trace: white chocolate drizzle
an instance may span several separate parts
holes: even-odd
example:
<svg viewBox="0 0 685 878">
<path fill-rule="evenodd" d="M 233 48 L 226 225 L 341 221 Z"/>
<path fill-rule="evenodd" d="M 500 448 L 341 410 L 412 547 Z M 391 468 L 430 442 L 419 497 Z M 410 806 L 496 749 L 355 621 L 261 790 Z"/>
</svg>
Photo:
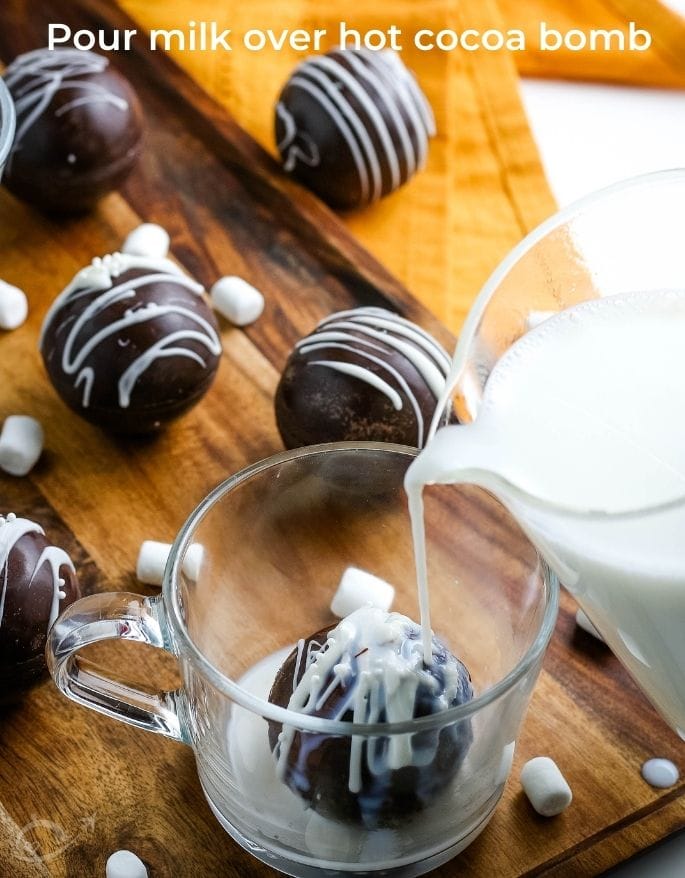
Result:
<svg viewBox="0 0 685 878">
<path fill-rule="evenodd" d="M 333 695 L 342 693 L 329 718 L 337 722 L 350 712 L 355 724 L 397 723 L 414 719 L 418 687 L 427 687 L 436 701 L 436 710 L 448 709 L 457 695 L 460 683 L 459 670 L 448 663 L 440 665 L 445 680 L 443 685 L 425 668 L 421 638 L 408 636 L 417 627 L 408 617 L 371 607 L 364 607 L 348 615 L 328 635 L 324 644 L 310 643 L 304 656 L 304 641 L 298 642 L 293 691 L 287 709 L 304 714 L 312 714 L 322 709 Z M 414 735 L 402 734 L 381 739 L 352 736 L 348 784 L 351 793 L 361 791 L 364 751 L 368 770 L 374 777 L 401 767 L 428 765 L 434 760 L 438 744 L 437 735 L 418 744 Z M 277 773 L 284 780 L 296 731 L 292 726 L 283 725 L 277 744 Z M 303 661 L 305 666 L 298 683 Z"/>
<path fill-rule="evenodd" d="M 88 358 L 104 341 L 138 324 L 158 319 L 167 314 L 178 314 L 188 322 L 188 326 L 163 336 L 134 359 L 118 379 L 118 402 L 122 409 L 129 408 L 132 392 L 140 376 L 158 360 L 170 357 L 183 357 L 194 360 L 204 369 L 207 362 L 193 349 L 183 346 L 184 342 L 196 342 L 214 356 L 220 355 L 222 349 L 220 340 L 214 327 L 198 313 L 181 305 L 162 302 L 136 303 L 137 292 L 152 284 L 172 284 L 191 291 L 199 297 L 205 289 L 185 274 L 177 265 L 165 258 L 150 258 L 116 253 L 93 260 L 91 265 L 79 272 L 69 286 L 55 299 L 44 320 L 39 345 L 43 349 L 47 330 L 63 309 L 80 297 L 91 297 L 91 301 L 77 318 L 67 318 L 57 327 L 56 333 L 65 332 L 60 366 L 66 375 L 74 375 L 74 388 L 83 387 L 82 406 L 88 408 L 96 376 L 94 368 L 87 364 Z M 124 300 L 130 300 L 131 305 L 120 318 L 91 335 L 85 334 L 85 339 L 79 347 L 78 339 L 91 322 L 110 306 Z M 124 273 L 141 268 L 149 273 L 118 284 L 114 282 Z M 126 348 L 131 340 L 119 337 L 119 347 Z"/>
<path fill-rule="evenodd" d="M 348 148 L 357 172 L 362 203 L 377 200 L 384 194 L 383 167 L 387 169 L 390 184 L 386 191 L 393 191 L 425 164 L 428 150 L 428 139 L 435 134 L 435 122 L 431 108 L 413 76 L 395 53 L 349 50 L 339 51 L 309 58 L 296 69 L 287 86 L 307 92 L 320 106 L 334 124 Z M 275 110 L 285 129 L 278 147 L 284 158 L 284 169 L 290 173 L 300 161 L 309 167 L 318 167 L 321 161 L 319 149 L 308 132 L 299 130 L 295 118 L 281 100 Z"/>
<path fill-rule="evenodd" d="M 0 628 L 4 617 L 5 600 L 9 584 L 9 558 L 12 551 L 21 538 L 27 534 L 34 533 L 45 536 L 43 529 L 37 524 L 27 519 L 19 518 L 13 513 L 9 513 L 6 517 L 0 516 L 0 568 L 2 580 L 2 590 L 0 596 Z M 39 572 L 45 564 L 49 565 L 53 582 L 53 594 L 47 626 L 48 631 L 59 614 L 59 604 L 66 596 L 64 589 L 65 581 L 59 575 L 60 568 L 65 567 L 74 572 L 73 563 L 65 551 L 53 546 L 48 546 L 42 552 L 36 564 L 31 578 L 26 587 L 30 588 Z"/>
<path fill-rule="evenodd" d="M 437 400 L 442 397 L 450 367 L 450 358 L 441 346 L 423 329 L 391 312 L 381 308 L 367 307 L 340 312 L 322 321 L 315 332 L 300 341 L 295 347 L 303 356 L 318 351 L 347 351 L 383 370 L 396 385 L 364 365 L 325 358 L 310 360 L 308 366 L 323 366 L 363 381 L 385 395 L 397 411 L 402 410 L 405 397 L 414 411 L 418 431 L 417 445 L 422 448 L 424 436 L 424 418 L 415 393 L 405 378 L 388 360 L 388 348 L 393 349 L 411 364 Z"/>
<path fill-rule="evenodd" d="M 100 83 L 88 80 L 89 76 L 103 73 L 109 66 L 108 59 L 95 53 L 66 48 L 54 50 L 40 49 L 19 56 L 5 71 L 4 79 L 13 96 L 17 114 L 17 131 L 11 155 L 21 149 L 22 142 L 28 132 L 47 111 L 58 92 L 68 90 L 75 94 L 72 99 L 55 110 L 55 116 L 60 117 L 75 108 L 91 104 L 105 104 L 121 112 L 128 110 L 128 102 L 120 96 L 113 93 Z"/>
</svg>

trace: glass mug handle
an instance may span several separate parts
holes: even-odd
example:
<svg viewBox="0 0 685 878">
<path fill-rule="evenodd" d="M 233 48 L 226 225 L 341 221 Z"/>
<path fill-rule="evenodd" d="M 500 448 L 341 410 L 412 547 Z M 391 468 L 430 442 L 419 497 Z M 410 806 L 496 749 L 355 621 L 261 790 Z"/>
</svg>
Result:
<svg viewBox="0 0 685 878">
<path fill-rule="evenodd" d="M 178 741 L 189 742 L 184 730 L 183 717 L 187 715 L 184 690 L 166 691 L 147 691 L 104 675 L 101 668 L 78 655 L 84 647 L 107 640 L 130 640 L 151 645 L 176 655 L 169 635 L 161 595 L 149 598 L 132 593 L 121 592 L 96 594 L 82 598 L 66 609 L 55 622 L 49 633 L 46 654 L 48 668 L 56 685 L 65 696 L 86 707 L 142 729 L 163 735 Z"/>
</svg>

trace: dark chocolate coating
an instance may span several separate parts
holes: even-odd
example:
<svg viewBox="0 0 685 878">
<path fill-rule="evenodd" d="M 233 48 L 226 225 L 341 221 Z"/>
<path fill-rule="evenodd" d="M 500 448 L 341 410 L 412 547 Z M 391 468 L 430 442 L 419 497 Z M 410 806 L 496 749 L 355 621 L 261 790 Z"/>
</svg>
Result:
<svg viewBox="0 0 685 878">
<path fill-rule="evenodd" d="M 366 759 L 368 739 L 363 744 L 361 789 L 359 793 L 350 792 L 348 785 L 352 737 L 337 737 L 320 733 L 296 732 L 289 753 L 284 782 L 322 816 L 362 825 L 368 829 L 398 825 L 403 817 L 428 807 L 454 779 L 473 739 L 470 718 L 439 729 L 415 734 L 412 739 L 413 748 L 432 747 L 436 755 L 428 764 L 407 766 L 371 774 Z M 444 709 L 437 700 L 445 687 L 445 667 L 449 665 L 459 676 L 458 690 L 448 707 L 455 707 L 472 699 L 473 691 L 468 670 L 438 639 L 434 638 L 434 663 L 427 672 L 438 684 L 438 692 L 430 690 L 427 682 L 419 685 L 413 716 L 420 717 L 436 713 Z M 304 662 L 300 663 L 298 678 L 294 680 L 298 652 L 296 648 L 287 658 L 278 673 L 269 696 L 269 701 L 286 708 L 294 689 L 306 670 Z M 310 715 L 331 719 L 348 690 L 338 687 L 321 708 Z M 281 724 L 269 722 L 269 745 L 276 757 Z M 332 626 L 313 635 L 305 641 L 304 656 L 310 642 L 324 643 Z M 376 755 L 383 753 L 389 740 L 378 737 L 372 744 Z M 420 627 L 412 625 L 407 632 L 407 639 L 417 640 L 420 636 Z M 342 721 L 352 722 L 352 711 L 348 710 L 342 717 Z M 347 687 L 354 685 L 357 673 L 353 673 Z M 387 721 L 383 712 L 378 721 Z M 321 688 L 326 689 L 330 676 Z"/>
<path fill-rule="evenodd" d="M 153 279 L 159 272 L 152 269 L 135 268 L 124 272 L 112 281 L 116 287 L 145 277 L 151 280 L 136 285 L 135 297 L 121 297 L 95 312 L 73 338 L 70 350 L 72 358 L 98 334 L 118 321 L 125 321 L 127 312 L 141 313 L 142 309 L 158 307 L 157 312 L 150 310 L 150 319 L 128 325 L 108 335 L 92 348 L 77 371 L 69 374 L 64 369 L 65 346 L 78 318 L 103 292 L 76 290 L 46 321 L 41 349 L 45 366 L 53 386 L 66 404 L 85 419 L 113 433 L 142 435 L 153 433 L 194 406 L 205 394 L 214 380 L 220 360 L 220 343 L 216 318 L 202 296 L 180 284 L 170 273 L 162 281 Z M 156 356 L 131 387 L 129 404 L 121 404 L 121 381 L 128 368 L 164 339 L 169 339 L 166 349 L 173 354 Z M 93 378 L 87 405 L 84 398 L 86 381 L 78 379 L 84 369 L 92 370 Z M 207 343 L 217 345 L 214 350 L 187 334 L 199 332 Z M 168 306 L 181 310 L 165 314 L 159 309 Z M 189 316 L 187 311 L 201 319 L 208 329 Z"/>
<path fill-rule="evenodd" d="M 45 536 L 37 532 L 31 532 L 20 537 L 9 551 L 4 566 L 0 568 L 0 592 L 4 597 L 0 628 L 0 703 L 10 700 L 19 692 L 27 687 L 44 673 L 46 667 L 44 654 L 55 587 L 52 568 L 46 561 L 38 565 L 41 555 L 51 544 Z M 58 567 L 59 577 L 64 580 L 63 590 L 65 597 L 59 600 L 59 613 L 81 596 L 75 573 L 65 563 Z M 0 537 L 3 528 L 9 525 L 0 523 Z"/>
<path fill-rule="evenodd" d="M 385 54 L 353 49 L 336 49 L 323 56 L 314 56 L 298 66 L 280 94 L 276 110 L 275 133 L 284 168 L 333 207 L 343 209 L 358 208 L 388 194 L 408 181 L 425 161 L 429 138 L 434 132 L 433 116 L 427 101 L 415 80 L 397 56 L 390 58 Z"/>
<path fill-rule="evenodd" d="M 333 340 L 329 345 L 325 340 L 341 321 L 348 324 L 358 318 L 399 319 L 389 312 L 374 308 L 362 308 L 334 315 L 322 323 L 291 352 L 277 388 L 275 399 L 276 420 L 284 444 L 288 448 L 338 441 L 374 441 L 424 447 L 437 402 L 437 397 L 413 361 L 389 342 L 391 335 L 425 355 L 442 376 L 446 378 L 449 360 L 447 353 L 432 339 L 431 354 L 418 344 L 426 335 L 408 321 L 400 320 L 398 326 L 403 332 L 410 328 L 417 333 L 413 338 L 380 328 L 381 337 L 367 335 L 362 324 L 357 328 L 348 327 L 343 331 L 349 338 Z M 398 394 L 401 404 L 399 410 L 388 395 L 357 375 L 321 363 L 341 363 L 343 370 L 350 366 L 361 368 L 373 382 L 374 376 L 387 384 Z M 442 422 L 451 420 L 451 404 Z"/>
<path fill-rule="evenodd" d="M 128 81 L 114 69 L 106 58 L 87 52 L 65 49 L 40 50 L 19 57 L 7 70 L 4 75 L 17 109 L 17 135 L 3 179 L 8 188 L 18 197 L 49 213 L 72 214 L 89 210 L 101 197 L 120 186 L 135 166 L 142 148 L 143 136 L 143 114 L 138 98 Z"/>
</svg>

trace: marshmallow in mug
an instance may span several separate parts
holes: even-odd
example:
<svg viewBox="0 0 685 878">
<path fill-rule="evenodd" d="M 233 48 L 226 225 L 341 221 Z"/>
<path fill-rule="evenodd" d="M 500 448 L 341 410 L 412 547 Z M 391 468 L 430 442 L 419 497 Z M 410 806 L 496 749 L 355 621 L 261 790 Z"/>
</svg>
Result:
<svg viewBox="0 0 685 878">
<path fill-rule="evenodd" d="M 331 612 L 340 618 L 344 618 L 360 608 L 369 606 L 388 612 L 394 600 L 395 592 L 393 586 L 376 576 L 356 567 L 350 566 L 344 572 L 331 603 Z"/>
<path fill-rule="evenodd" d="M 171 544 L 148 540 L 142 543 L 139 551 L 136 568 L 136 576 L 141 583 L 152 585 L 161 585 L 171 548 Z M 202 545 L 194 542 L 188 549 L 183 561 L 183 571 L 188 578 L 193 581 L 198 580 L 204 556 L 204 549 Z"/>
</svg>

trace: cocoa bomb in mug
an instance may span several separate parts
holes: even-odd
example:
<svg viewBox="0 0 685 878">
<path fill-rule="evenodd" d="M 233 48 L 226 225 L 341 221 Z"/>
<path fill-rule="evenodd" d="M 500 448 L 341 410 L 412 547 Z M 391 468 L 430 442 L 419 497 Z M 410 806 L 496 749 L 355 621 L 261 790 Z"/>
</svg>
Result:
<svg viewBox="0 0 685 878">
<path fill-rule="evenodd" d="M 0 515 L 0 703 L 10 700 L 42 674 L 45 669 L 44 654 L 48 631 L 61 611 L 81 596 L 73 564 L 65 551 L 50 544 L 43 530 L 37 523 L 10 513 L 5 516 Z"/>
<path fill-rule="evenodd" d="M 405 721 L 438 713 L 472 700 L 473 690 L 467 668 L 434 636 L 431 666 L 425 666 L 420 627 L 407 617 L 367 606 L 350 614 L 335 627 L 326 629 L 300 642 L 280 668 L 268 699 L 274 704 L 305 714 L 337 721 L 369 724 Z M 302 731 L 271 721 L 268 736 L 280 779 L 321 816 L 357 824 L 369 829 L 394 826 L 404 817 L 428 807 L 455 778 L 473 739 L 469 718 L 439 728 L 406 735 L 352 738 Z"/>
<path fill-rule="evenodd" d="M 444 391 L 451 364 L 450 357 L 434 338 L 415 324 L 387 310 L 374 307 L 363 307 L 334 314 L 321 322 L 314 331 L 299 342 L 289 356 L 276 392 L 275 405 L 277 425 L 287 448 L 337 441 L 381 441 L 422 448 L 425 443 L 440 395 Z M 446 424 L 452 417 L 450 403 L 441 417 Z"/>
<path fill-rule="evenodd" d="M 116 253 L 95 261 L 79 273 L 54 302 L 44 320 L 39 346 L 50 380 L 65 403 L 85 419 L 117 434 L 151 434 L 195 405 L 211 386 L 218 368 L 222 348 L 216 320 L 203 295 L 204 288 L 166 258 L 149 258 Z"/>
<path fill-rule="evenodd" d="M 333 207 L 344 209 L 358 208 L 379 199 L 405 184 L 426 162 L 429 140 L 435 133 L 435 122 L 430 106 L 414 77 L 396 53 L 390 51 L 374 52 L 364 49 L 337 49 L 326 54 L 311 57 L 297 67 L 283 89 L 276 107 L 276 138 L 284 169 Z"/>
<path fill-rule="evenodd" d="M 19 56 L 5 71 L 4 80 L 14 100 L 17 118 L 16 133 L 3 181 L 16 196 L 50 213 L 77 213 L 90 209 L 101 197 L 119 186 L 132 170 L 142 149 L 143 133 L 143 114 L 137 97 L 128 81 L 112 67 L 108 59 L 95 53 L 66 48 L 41 49 Z"/>
</svg>

